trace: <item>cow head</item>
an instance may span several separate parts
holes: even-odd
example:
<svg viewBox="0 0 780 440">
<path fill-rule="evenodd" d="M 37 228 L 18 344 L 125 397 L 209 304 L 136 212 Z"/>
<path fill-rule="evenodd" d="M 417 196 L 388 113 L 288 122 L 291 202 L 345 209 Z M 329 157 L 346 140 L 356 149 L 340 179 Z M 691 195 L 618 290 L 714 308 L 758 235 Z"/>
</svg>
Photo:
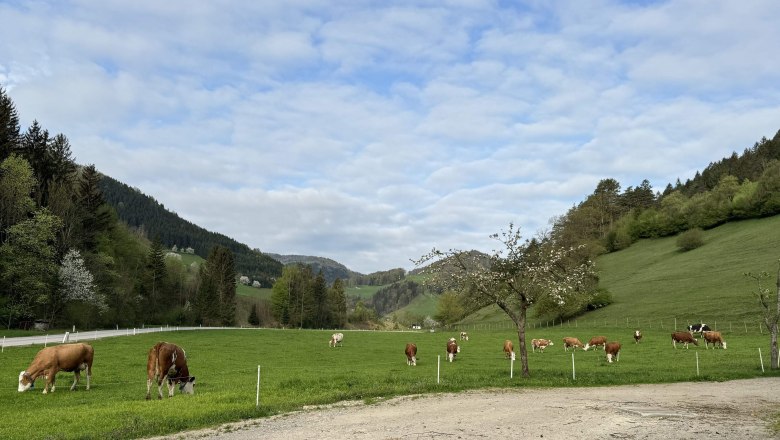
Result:
<svg viewBox="0 0 780 440">
<path fill-rule="evenodd" d="M 179 386 L 179 390 L 184 394 L 194 394 L 194 387 L 195 379 L 197 379 L 193 376 L 181 382 Z"/>
<path fill-rule="evenodd" d="M 34 381 L 30 374 L 25 371 L 21 371 L 19 375 L 18 392 L 23 392 L 29 390 L 34 385 Z"/>
</svg>

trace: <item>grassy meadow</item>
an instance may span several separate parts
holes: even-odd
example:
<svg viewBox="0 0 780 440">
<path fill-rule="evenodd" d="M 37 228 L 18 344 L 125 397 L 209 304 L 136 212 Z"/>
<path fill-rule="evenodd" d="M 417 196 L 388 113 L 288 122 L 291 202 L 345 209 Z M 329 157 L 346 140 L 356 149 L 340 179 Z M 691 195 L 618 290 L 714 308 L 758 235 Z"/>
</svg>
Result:
<svg viewBox="0 0 780 440">
<path fill-rule="evenodd" d="M 688 252 L 679 251 L 674 237 L 638 241 L 627 249 L 600 256 L 596 261 L 601 286 L 612 294 L 613 304 L 587 313 L 578 319 L 593 325 L 611 325 L 628 323 L 641 328 L 671 328 L 676 320 L 680 329 L 687 323 L 704 322 L 728 331 L 747 324 L 756 331 L 762 315 L 757 300 L 754 296 L 755 284 L 742 273 L 767 271 L 773 276 L 766 280 L 766 287 L 773 287 L 780 257 L 780 215 L 769 218 L 731 222 L 704 232 L 704 245 Z M 464 319 L 464 326 L 508 322 L 506 315 L 496 307 L 488 307 Z M 531 317 L 532 322 L 545 324 L 545 319 Z"/>
<path fill-rule="evenodd" d="M 41 347 L 8 347 L 0 357 L 0 375 L 7 379 L 1 389 L 4 411 L 0 412 L 0 439 L 121 439 L 159 435 L 297 410 L 303 407 L 347 400 L 373 401 L 394 395 L 445 392 L 482 388 L 598 386 L 622 384 L 746 378 L 780 373 L 762 372 L 757 350 L 761 346 L 767 363 L 768 335 L 725 332 L 729 350 L 672 348 L 668 330 L 645 330 L 645 338 L 636 346 L 631 339 L 633 328 L 607 328 L 563 325 L 529 330 L 529 338 L 544 337 L 556 342 L 543 353 L 529 353 L 531 378 L 521 378 L 517 359 L 514 378 L 510 379 L 510 364 L 501 351 L 503 339 L 518 339 L 514 329 L 469 330 L 470 340 L 461 342 L 462 351 L 454 363 L 444 362 L 445 341 L 457 332 L 381 332 L 345 331 L 344 347 L 328 347 L 329 331 L 248 329 L 180 332 L 112 338 L 88 342 L 96 348 L 92 390 L 67 391 L 74 375 L 58 373 L 56 393 L 42 396 L 43 381 L 37 381 L 34 389 L 24 393 L 16 392 L 16 379 Z M 180 344 L 186 349 L 191 373 L 197 377 L 195 396 L 176 394 L 172 399 L 145 401 L 145 373 L 147 349 L 161 339 Z M 572 354 L 564 351 L 560 341 L 565 336 L 577 336 L 584 342 L 598 334 L 624 343 L 619 363 L 608 364 L 602 351 L 575 352 L 576 381 L 572 379 Z M 403 351 L 406 341 L 418 344 L 418 366 L 407 367 Z M 261 366 L 260 406 L 255 407 L 257 366 Z M 437 355 L 442 355 L 440 380 L 437 385 Z M 699 376 L 696 370 L 696 353 L 699 357 Z"/>
</svg>

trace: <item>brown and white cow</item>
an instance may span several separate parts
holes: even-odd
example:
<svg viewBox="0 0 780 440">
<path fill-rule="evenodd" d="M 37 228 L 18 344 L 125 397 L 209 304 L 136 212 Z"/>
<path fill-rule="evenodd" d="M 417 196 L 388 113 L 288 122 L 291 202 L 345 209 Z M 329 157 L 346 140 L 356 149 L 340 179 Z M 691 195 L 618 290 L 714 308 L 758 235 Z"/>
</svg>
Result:
<svg viewBox="0 0 780 440">
<path fill-rule="evenodd" d="M 469 334 L 468 336 L 467 332 L 460 332 L 460 339 L 468 341 L 469 339 Z"/>
<path fill-rule="evenodd" d="M 335 347 L 338 345 L 342 345 L 343 337 L 344 337 L 343 333 L 333 333 L 331 337 L 329 344 L 330 347 Z"/>
<path fill-rule="evenodd" d="M 450 338 L 447 343 L 446 349 L 447 357 L 449 362 L 453 362 L 456 355 L 460 352 L 460 348 L 457 343 L 455 338 Z"/>
<path fill-rule="evenodd" d="M 554 345 L 554 344 L 551 340 L 545 339 L 532 339 L 531 344 L 532 342 L 532 350 L 534 353 L 537 349 L 541 352 L 543 352 L 546 347 Z"/>
<path fill-rule="evenodd" d="M 508 339 L 504 341 L 504 343 L 503 350 L 505 354 L 505 358 L 510 359 L 513 361 L 516 359 L 514 350 L 513 349 L 513 342 Z"/>
<path fill-rule="evenodd" d="M 703 331 L 702 335 L 705 342 L 705 348 L 708 348 L 708 344 L 712 343 L 714 349 L 719 345 L 725 350 L 727 346 L 726 342 L 724 341 L 720 332 L 716 331 Z"/>
<path fill-rule="evenodd" d="M 673 345 L 676 350 L 676 343 L 683 343 L 688 350 L 688 344 L 692 343 L 698 347 L 698 343 L 697 339 L 692 336 L 691 333 L 687 332 L 676 331 L 671 334 Z"/>
<path fill-rule="evenodd" d="M 564 347 L 565 351 L 568 351 L 568 348 L 573 348 L 575 351 L 577 347 L 583 348 L 582 347 L 584 346 L 578 338 L 570 337 L 564 337 L 563 339 Z"/>
<path fill-rule="evenodd" d="M 605 343 L 605 351 L 608 362 L 611 363 L 613 358 L 617 361 L 619 361 L 619 353 L 621 348 L 621 344 L 616 341 L 612 342 Z"/>
<path fill-rule="evenodd" d="M 596 336 L 592 338 L 591 338 L 589 342 L 585 345 L 584 349 L 586 352 L 589 348 L 594 347 L 602 346 L 602 348 L 604 348 L 608 339 L 604 336 Z"/>
<path fill-rule="evenodd" d="M 642 334 L 640 330 L 635 330 L 634 335 L 633 335 L 636 345 L 642 338 Z"/>
<path fill-rule="evenodd" d="M 148 401 L 151 397 L 151 388 L 153 381 L 156 381 L 158 386 L 158 399 L 162 399 L 162 383 L 167 380 L 169 398 L 173 396 L 175 384 L 179 384 L 179 388 L 182 393 L 189 394 L 194 394 L 194 389 L 195 377 L 190 375 L 187 364 L 186 352 L 180 347 L 173 343 L 159 342 L 149 349 L 147 367 L 147 391 L 146 398 Z"/>
<path fill-rule="evenodd" d="M 80 379 L 80 372 L 85 370 L 87 379 L 86 389 L 90 390 L 90 384 L 94 354 L 93 346 L 82 343 L 59 345 L 45 348 L 39 351 L 28 368 L 19 374 L 18 392 L 23 392 L 31 388 L 38 377 L 45 376 L 46 383 L 43 390 L 43 394 L 55 391 L 55 376 L 59 371 L 74 372 L 74 381 L 70 389 L 71 391 L 75 389 Z"/>
<path fill-rule="evenodd" d="M 407 343 L 406 345 L 405 352 L 407 359 L 407 365 L 416 366 L 416 360 L 417 348 L 416 344 L 412 343 Z"/>
</svg>

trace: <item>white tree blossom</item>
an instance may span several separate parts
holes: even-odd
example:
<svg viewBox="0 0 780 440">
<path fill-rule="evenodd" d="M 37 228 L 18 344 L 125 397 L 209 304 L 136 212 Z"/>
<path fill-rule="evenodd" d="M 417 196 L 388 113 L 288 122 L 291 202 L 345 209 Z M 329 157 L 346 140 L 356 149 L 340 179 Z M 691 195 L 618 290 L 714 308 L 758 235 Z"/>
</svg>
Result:
<svg viewBox="0 0 780 440">
<path fill-rule="evenodd" d="M 65 256 L 59 269 L 59 276 L 61 287 L 61 297 L 65 303 L 73 301 L 82 301 L 94 305 L 101 314 L 107 311 L 108 307 L 104 296 L 96 292 L 96 288 L 94 284 L 94 277 L 85 266 L 82 258 L 78 250 L 71 249 Z"/>
</svg>

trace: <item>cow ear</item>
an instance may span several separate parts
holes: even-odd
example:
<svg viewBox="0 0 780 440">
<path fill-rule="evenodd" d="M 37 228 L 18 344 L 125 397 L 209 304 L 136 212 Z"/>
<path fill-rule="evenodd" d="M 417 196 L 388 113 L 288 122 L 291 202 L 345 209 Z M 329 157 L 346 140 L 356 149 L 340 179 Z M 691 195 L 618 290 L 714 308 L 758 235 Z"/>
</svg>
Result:
<svg viewBox="0 0 780 440">
<path fill-rule="evenodd" d="M 189 382 L 192 382 L 194 384 L 196 378 L 197 377 L 193 376 L 191 378 L 190 376 Z"/>
</svg>

